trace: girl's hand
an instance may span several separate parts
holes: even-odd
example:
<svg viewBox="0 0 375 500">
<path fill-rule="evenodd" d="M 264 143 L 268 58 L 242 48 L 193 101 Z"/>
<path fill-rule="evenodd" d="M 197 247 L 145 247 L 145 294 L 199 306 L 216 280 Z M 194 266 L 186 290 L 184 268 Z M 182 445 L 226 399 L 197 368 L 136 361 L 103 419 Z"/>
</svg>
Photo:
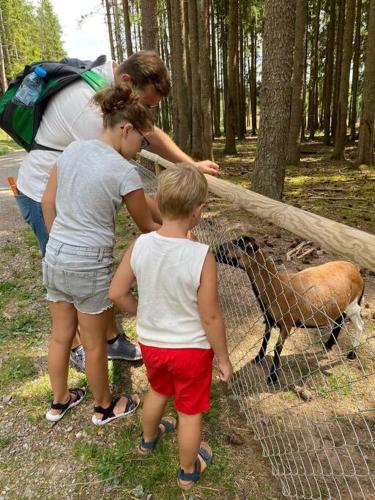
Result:
<svg viewBox="0 0 375 500">
<path fill-rule="evenodd" d="M 232 377 L 233 375 L 233 368 L 231 363 L 229 359 L 224 362 L 219 362 L 219 376 L 220 380 L 226 383 L 228 383 Z"/>
</svg>

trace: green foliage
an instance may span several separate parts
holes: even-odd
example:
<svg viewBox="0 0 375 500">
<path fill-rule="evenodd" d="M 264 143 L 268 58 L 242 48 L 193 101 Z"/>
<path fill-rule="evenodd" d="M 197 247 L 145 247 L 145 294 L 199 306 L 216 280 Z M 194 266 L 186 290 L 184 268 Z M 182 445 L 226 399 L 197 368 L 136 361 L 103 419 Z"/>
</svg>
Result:
<svg viewBox="0 0 375 500">
<path fill-rule="evenodd" d="M 19 150 L 20 150 L 20 148 L 6 133 L 1 130 L 0 131 L 0 156 Z"/>
<path fill-rule="evenodd" d="M 4 51 L 5 67 L 8 80 L 23 69 L 25 65 L 33 61 L 51 59 L 58 59 L 64 56 L 64 52 L 61 37 L 62 31 L 57 16 L 54 14 L 50 0 L 41 0 L 37 10 L 26 0 L 0 0 L 0 7 L 2 14 L 4 29 L 2 36 Z"/>
</svg>

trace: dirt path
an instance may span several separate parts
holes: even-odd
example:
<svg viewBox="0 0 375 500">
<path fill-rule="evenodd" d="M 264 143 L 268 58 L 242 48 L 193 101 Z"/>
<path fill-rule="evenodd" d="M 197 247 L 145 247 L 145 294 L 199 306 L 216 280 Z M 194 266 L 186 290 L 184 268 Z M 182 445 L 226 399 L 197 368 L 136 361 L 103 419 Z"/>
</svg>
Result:
<svg viewBox="0 0 375 500">
<path fill-rule="evenodd" d="M 23 225 L 23 221 L 18 209 L 12 192 L 9 187 L 7 180 L 8 176 L 13 176 L 16 180 L 19 167 L 25 155 L 25 152 L 17 152 L 6 155 L 0 157 L 0 239 L 6 238 L 11 232 L 16 231 Z"/>
</svg>

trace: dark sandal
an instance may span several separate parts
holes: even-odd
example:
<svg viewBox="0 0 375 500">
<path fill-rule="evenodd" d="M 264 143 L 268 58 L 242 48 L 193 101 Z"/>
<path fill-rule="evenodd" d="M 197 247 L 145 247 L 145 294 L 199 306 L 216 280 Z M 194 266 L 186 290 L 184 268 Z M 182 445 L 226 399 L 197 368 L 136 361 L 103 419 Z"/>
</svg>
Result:
<svg viewBox="0 0 375 500">
<path fill-rule="evenodd" d="M 48 421 L 52 422 L 56 422 L 60 421 L 67 412 L 72 408 L 76 406 L 81 403 L 81 402 L 85 396 L 86 392 L 84 389 L 78 388 L 69 389 L 69 392 L 77 397 L 74 400 L 71 396 L 66 403 L 51 403 L 51 409 L 56 410 L 60 410 L 60 413 L 56 414 L 51 413 L 50 409 L 46 414 L 45 417 Z"/>
<path fill-rule="evenodd" d="M 128 415 L 134 412 L 138 407 L 140 403 L 139 399 L 136 400 L 131 398 L 130 396 L 124 396 L 128 399 L 125 407 L 124 412 L 118 414 L 114 414 L 113 410 L 120 398 L 113 398 L 111 404 L 106 408 L 99 406 L 94 407 L 94 412 L 103 414 L 101 420 L 94 415 L 92 417 L 92 422 L 96 425 L 104 425 L 110 422 L 115 419 Z"/>
<path fill-rule="evenodd" d="M 190 473 L 185 472 L 184 470 L 180 468 L 177 473 L 178 480 L 177 481 L 179 487 L 184 490 L 190 490 L 193 486 L 200 478 L 204 471 L 201 471 L 201 462 L 198 457 L 195 462 L 195 467 L 194 472 Z M 212 451 L 210 447 L 205 443 L 201 443 L 201 446 L 198 451 L 198 455 L 203 459 L 207 466 L 206 468 L 212 464 Z M 189 484 L 181 484 L 181 481 L 189 481 Z"/>
<path fill-rule="evenodd" d="M 139 453 L 144 454 L 149 454 L 156 446 L 160 439 L 164 437 L 175 430 L 177 423 L 176 419 L 173 417 L 166 417 L 161 419 L 160 423 L 165 427 L 165 431 L 162 431 L 158 426 L 158 433 L 156 437 L 153 441 L 147 441 L 149 442 L 144 441 L 143 434 L 142 432 L 141 439 L 138 449 Z"/>
</svg>

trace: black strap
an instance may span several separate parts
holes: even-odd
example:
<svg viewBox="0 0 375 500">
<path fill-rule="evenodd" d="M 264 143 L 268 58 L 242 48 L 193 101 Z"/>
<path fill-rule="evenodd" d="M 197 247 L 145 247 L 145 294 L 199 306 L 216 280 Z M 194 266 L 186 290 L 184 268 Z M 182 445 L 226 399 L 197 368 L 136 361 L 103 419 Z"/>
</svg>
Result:
<svg viewBox="0 0 375 500">
<path fill-rule="evenodd" d="M 30 151 L 36 150 L 40 150 L 57 152 L 62 153 L 63 151 L 64 150 L 60 150 L 50 147 L 39 144 L 34 141 L 33 142 L 31 146 Z"/>
<path fill-rule="evenodd" d="M 102 421 L 106 420 L 106 419 L 114 417 L 115 415 L 113 412 L 113 410 L 120 398 L 113 398 L 111 404 L 106 408 L 104 408 L 100 406 L 95 406 L 94 409 L 95 413 L 101 413 L 103 416 Z"/>
<path fill-rule="evenodd" d="M 72 401 L 72 398 L 70 397 L 66 404 L 58 403 L 52 403 L 51 406 L 52 409 L 64 411 L 68 408 Z"/>
<path fill-rule="evenodd" d="M 63 412 L 68 408 L 71 403 L 79 400 L 82 399 L 85 394 L 85 391 L 80 388 L 71 388 L 73 389 L 69 389 L 69 393 L 74 394 L 77 398 L 73 401 L 71 396 L 69 399 L 66 403 L 52 403 L 51 406 L 52 409 L 60 410 Z"/>
</svg>

